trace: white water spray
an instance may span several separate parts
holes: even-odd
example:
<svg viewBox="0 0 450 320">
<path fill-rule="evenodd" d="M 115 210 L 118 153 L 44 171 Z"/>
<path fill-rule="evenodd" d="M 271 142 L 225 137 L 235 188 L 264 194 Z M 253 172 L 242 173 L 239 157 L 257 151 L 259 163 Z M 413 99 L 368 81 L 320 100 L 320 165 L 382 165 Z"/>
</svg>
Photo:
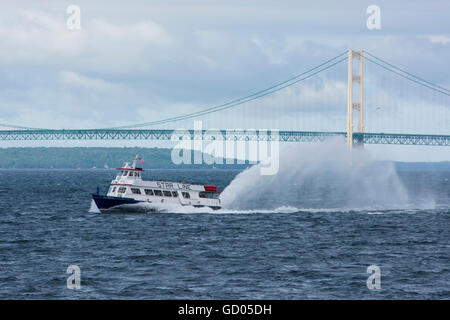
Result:
<svg viewBox="0 0 450 320">
<path fill-rule="evenodd" d="M 95 203 L 94 199 L 93 201 L 92 199 L 91 202 L 89 210 L 90 213 L 100 213 L 100 211 Z"/>
<path fill-rule="evenodd" d="M 343 138 L 332 138 L 323 143 L 311 145 L 303 144 L 289 144 L 283 145 L 280 151 L 280 168 L 278 174 L 271 176 L 261 176 L 258 166 L 254 166 L 240 173 L 222 193 L 221 198 L 225 210 L 275 210 L 282 207 L 293 207 L 299 210 L 305 209 L 344 210 L 361 210 L 368 209 L 373 210 L 403 208 L 408 206 L 408 195 L 400 180 L 392 163 L 388 162 L 373 162 L 367 150 L 355 148 L 350 153 Z"/>
</svg>

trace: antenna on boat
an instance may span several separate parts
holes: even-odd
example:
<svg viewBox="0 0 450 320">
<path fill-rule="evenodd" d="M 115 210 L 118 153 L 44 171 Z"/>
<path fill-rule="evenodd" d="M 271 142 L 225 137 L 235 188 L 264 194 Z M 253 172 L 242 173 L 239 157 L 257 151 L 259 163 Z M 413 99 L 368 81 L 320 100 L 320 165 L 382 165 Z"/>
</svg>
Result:
<svg viewBox="0 0 450 320">
<path fill-rule="evenodd" d="M 133 164 L 132 168 L 135 169 L 136 167 L 136 163 L 139 158 L 137 154 L 136 156 L 133 160 Z"/>
</svg>

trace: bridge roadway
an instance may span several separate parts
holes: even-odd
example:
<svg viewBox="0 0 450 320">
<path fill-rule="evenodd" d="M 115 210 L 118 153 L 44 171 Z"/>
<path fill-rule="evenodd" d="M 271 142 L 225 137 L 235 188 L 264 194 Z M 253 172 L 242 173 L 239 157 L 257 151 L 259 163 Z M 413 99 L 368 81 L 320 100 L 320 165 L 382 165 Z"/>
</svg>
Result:
<svg viewBox="0 0 450 320">
<path fill-rule="evenodd" d="M 35 129 L 31 130 L 0 130 L 0 140 L 6 141 L 23 140 L 164 140 L 201 139 L 209 141 L 216 140 L 255 141 L 305 142 L 321 142 L 330 137 L 337 136 L 342 136 L 346 138 L 347 134 L 344 132 L 322 132 L 288 131 L 246 130 L 203 130 L 201 133 L 193 130 L 146 129 L 53 129 Z M 354 143 L 362 142 L 368 144 L 420 145 L 439 146 L 450 146 L 450 135 L 397 134 L 385 133 L 353 133 Z"/>
</svg>

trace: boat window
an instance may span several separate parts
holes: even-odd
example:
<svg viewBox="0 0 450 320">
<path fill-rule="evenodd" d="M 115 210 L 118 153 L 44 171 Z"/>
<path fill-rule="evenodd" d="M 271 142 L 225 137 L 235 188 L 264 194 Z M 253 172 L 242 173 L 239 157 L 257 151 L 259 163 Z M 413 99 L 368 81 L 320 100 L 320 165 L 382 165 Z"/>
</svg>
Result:
<svg viewBox="0 0 450 320">
<path fill-rule="evenodd" d="M 113 187 L 112 190 L 113 194 L 115 192 L 116 188 L 117 187 Z"/>
<path fill-rule="evenodd" d="M 202 198 L 209 198 L 213 199 L 214 198 L 218 198 L 218 195 L 220 194 L 213 192 L 208 192 L 203 191 L 199 192 L 199 197 Z"/>
<path fill-rule="evenodd" d="M 172 196 L 174 197 L 178 197 L 178 192 L 176 191 L 172 191 Z"/>
<path fill-rule="evenodd" d="M 148 195 L 154 195 L 153 190 L 151 189 L 145 189 L 145 194 Z"/>
<path fill-rule="evenodd" d="M 183 197 L 186 199 L 190 199 L 190 194 L 187 192 L 182 192 Z"/>
<path fill-rule="evenodd" d="M 154 190 L 155 197 L 156 196 L 163 196 L 162 191 L 160 190 Z"/>
<path fill-rule="evenodd" d="M 141 192 L 139 188 L 131 188 L 131 192 L 134 194 L 141 194 Z"/>
<path fill-rule="evenodd" d="M 119 193 L 125 193 L 126 191 L 126 187 L 120 187 L 118 190 Z"/>
<path fill-rule="evenodd" d="M 167 197 L 172 197 L 172 195 L 170 191 L 163 191 L 164 196 Z"/>
<path fill-rule="evenodd" d="M 123 176 L 127 176 L 127 173 L 129 172 L 125 171 L 123 172 Z"/>
</svg>

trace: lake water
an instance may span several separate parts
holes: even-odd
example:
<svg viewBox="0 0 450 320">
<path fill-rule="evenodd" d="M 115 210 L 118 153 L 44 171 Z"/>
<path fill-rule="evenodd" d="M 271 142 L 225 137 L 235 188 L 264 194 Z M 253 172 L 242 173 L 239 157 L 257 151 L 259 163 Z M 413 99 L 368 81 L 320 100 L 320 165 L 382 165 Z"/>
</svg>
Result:
<svg viewBox="0 0 450 320">
<path fill-rule="evenodd" d="M 259 178 L 253 169 L 239 175 L 239 170 L 152 170 L 144 173 L 144 179 L 182 180 L 202 184 L 216 184 L 222 190 L 229 186 L 223 194 L 226 208 L 215 212 L 203 210 L 138 214 L 122 213 L 102 214 L 92 211 L 90 194 L 99 185 L 104 193 L 115 172 L 108 170 L 0 170 L 0 299 L 104 299 L 109 298 L 132 299 L 324 299 L 416 299 L 421 298 L 450 299 L 450 172 L 392 172 L 368 176 L 364 171 L 354 175 L 337 175 L 330 171 L 310 169 L 306 172 L 280 172 L 281 177 Z M 78 265 L 81 271 L 81 290 L 71 290 L 66 287 L 68 265 Z M 381 290 L 368 290 L 366 283 L 369 265 L 377 265 L 381 271 Z"/>
</svg>

